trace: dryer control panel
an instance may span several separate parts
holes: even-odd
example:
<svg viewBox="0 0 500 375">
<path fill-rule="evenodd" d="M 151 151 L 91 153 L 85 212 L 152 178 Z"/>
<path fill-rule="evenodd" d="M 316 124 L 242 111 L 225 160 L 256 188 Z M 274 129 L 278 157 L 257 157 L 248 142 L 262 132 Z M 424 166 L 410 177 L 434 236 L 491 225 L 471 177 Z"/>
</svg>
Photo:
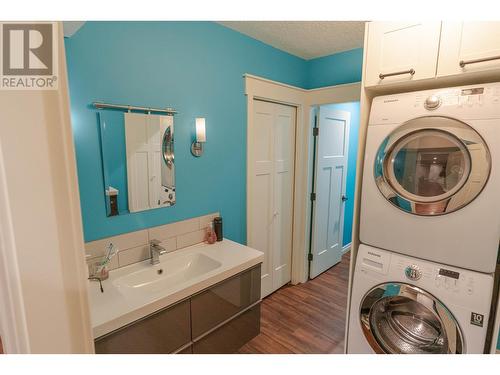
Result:
<svg viewBox="0 0 500 375">
<path fill-rule="evenodd" d="M 476 85 L 439 89 L 374 97 L 370 114 L 369 125 L 378 125 L 404 122 L 410 119 L 425 116 L 435 116 L 439 115 L 452 117 L 464 120 L 471 119 L 494 118 L 500 118 L 500 83 Z"/>
</svg>

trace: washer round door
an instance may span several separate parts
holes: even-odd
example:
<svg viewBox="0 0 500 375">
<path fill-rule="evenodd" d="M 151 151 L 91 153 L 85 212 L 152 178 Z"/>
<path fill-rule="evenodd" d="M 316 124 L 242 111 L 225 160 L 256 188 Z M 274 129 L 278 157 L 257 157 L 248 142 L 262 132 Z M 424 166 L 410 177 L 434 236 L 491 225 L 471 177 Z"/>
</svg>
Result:
<svg viewBox="0 0 500 375">
<path fill-rule="evenodd" d="M 376 286 L 363 297 L 360 310 L 360 318 L 362 330 L 368 342 L 376 353 L 403 354 L 459 354 L 465 351 L 462 332 L 454 316 L 440 301 L 430 294 L 419 288 L 405 283 L 387 283 Z"/>
<path fill-rule="evenodd" d="M 391 133 L 380 146 L 375 159 L 374 172 L 376 184 L 386 199 L 401 210 L 414 214 L 428 216 L 446 214 L 462 208 L 475 199 L 483 189 L 488 180 L 491 168 L 491 156 L 485 141 L 475 130 L 465 123 L 455 119 L 439 116 L 427 116 L 408 121 Z"/>
</svg>

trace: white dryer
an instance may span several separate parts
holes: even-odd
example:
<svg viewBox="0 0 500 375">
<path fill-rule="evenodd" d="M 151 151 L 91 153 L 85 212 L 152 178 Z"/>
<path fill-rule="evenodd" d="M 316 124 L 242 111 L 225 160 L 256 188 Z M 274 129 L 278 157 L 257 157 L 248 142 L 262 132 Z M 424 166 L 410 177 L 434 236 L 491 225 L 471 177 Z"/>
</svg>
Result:
<svg viewBox="0 0 500 375">
<path fill-rule="evenodd" d="M 347 353 L 453 354 L 468 353 L 484 353 L 486 334 L 494 281 L 492 275 L 446 266 L 378 249 L 364 245 L 360 245 L 354 272 L 348 330 Z"/>
<path fill-rule="evenodd" d="M 416 257 L 473 270 L 490 273 L 494 272 L 500 236 L 500 83 L 424 91 L 377 97 L 373 100 L 368 127 L 363 174 L 360 221 L 360 239 L 362 243 Z"/>
</svg>

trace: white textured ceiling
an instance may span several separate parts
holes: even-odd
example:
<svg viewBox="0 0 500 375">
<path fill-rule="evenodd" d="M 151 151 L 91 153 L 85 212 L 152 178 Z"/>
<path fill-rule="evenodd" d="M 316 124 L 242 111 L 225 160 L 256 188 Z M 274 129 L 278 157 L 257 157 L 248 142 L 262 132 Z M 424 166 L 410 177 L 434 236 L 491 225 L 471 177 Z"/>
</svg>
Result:
<svg viewBox="0 0 500 375">
<path fill-rule="evenodd" d="M 282 50 L 305 59 L 310 59 L 356 48 L 363 47 L 364 29 L 365 21 L 222 21 L 218 23 Z"/>
</svg>

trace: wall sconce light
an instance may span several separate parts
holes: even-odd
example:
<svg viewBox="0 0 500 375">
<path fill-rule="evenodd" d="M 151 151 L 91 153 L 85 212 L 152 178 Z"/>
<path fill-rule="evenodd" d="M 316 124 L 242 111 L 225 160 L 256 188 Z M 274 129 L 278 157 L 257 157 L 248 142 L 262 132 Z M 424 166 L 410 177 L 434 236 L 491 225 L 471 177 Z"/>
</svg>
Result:
<svg viewBox="0 0 500 375">
<path fill-rule="evenodd" d="M 206 141 L 206 137 L 205 118 L 196 118 L 196 138 L 193 142 L 191 146 L 191 151 L 192 155 L 196 157 L 200 157 L 203 153 L 203 145 Z"/>
</svg>

